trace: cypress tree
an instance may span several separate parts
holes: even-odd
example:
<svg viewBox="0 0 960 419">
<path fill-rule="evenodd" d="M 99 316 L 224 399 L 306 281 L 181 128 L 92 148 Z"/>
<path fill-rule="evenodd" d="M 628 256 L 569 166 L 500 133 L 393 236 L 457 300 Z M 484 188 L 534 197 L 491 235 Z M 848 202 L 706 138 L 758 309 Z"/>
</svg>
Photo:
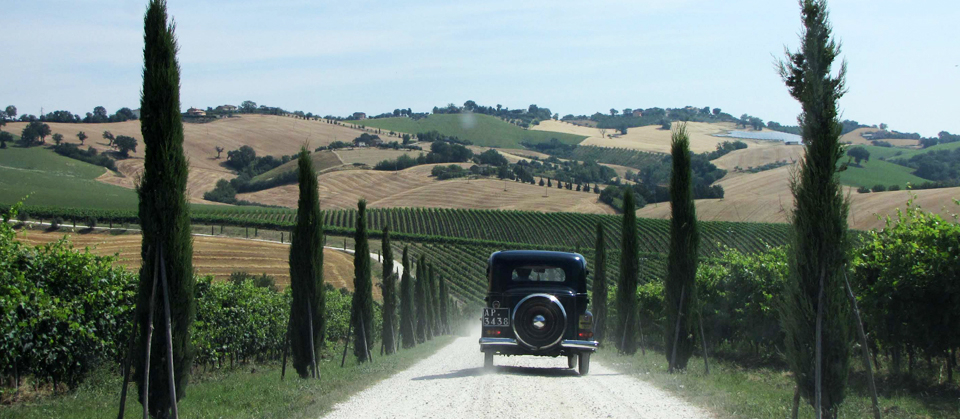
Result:
<svg viewBox="0 0 960 419">
<path fill-rule="evenodd" d="M 354 277 L 354 289 L 351 318 L 355 332 L 354 353 L 360 363 L 368 360 L 366 351 L 371 349 L 374 341 L 372 288 L 369 245 L 367 241 L 366 222 L 366 201 L 362 198 L 358 203 L 358 208 L 355 231 Z"/>
<path fill-rule="evenodd" d="M 699 237 L 692 186 L 691 156 L 685 123 L 680 123 L 673 133 L 671 146 L 672 156 L 672 172 L 670 188 L 671 208 L 671 236 L 665 285 L 666 323 L 664 328 L 666 332 L 666 354 L 670 370 L 686 368 L 687 363 L 693 352 L 695 329 L 696 324 L 691 313 L 696 303 L 695 280 L 698 261 L 698 251 Z M 676 341 L 676 360 L 672 360 Z M 679 317 L 679 333 L 677 334 L 678 315 Z"/>
<path fill-rule="evenodd" d="M 415 300 L 416 339 L 417 343 L 422 343 L 426 341 L 426 326 L 427 316 L 426 296 L 424 286 L 426 281 L 425 264 L 425 259 L 422 254 L 417 264 L 417 277 L 415 281 Z"/>
<path fill-rule="evenodd" d="M 592 292 L 594 323 L 594 337 L 598 342 L 602 340 L 606 326 L 608 287 L 606 283 L 606 258 L 604 233 L 602 224 L 598 221 L 597 226 L 597 239 L 595 247 L 596 255 L 593 269 L 594 273 Z"/>
<path fill-rule="evenodd" d="M 296 224 L 292 233 L 289 258 L 291 294 L 290 341 L 293 366 L 302 379 L 310 376 L 313 361 L 318 358 L 319 351 L 323 343 L 322 337 L 325 325 L 324 316 L 323 269 L 323 221 L 319 206 L 318 183 L 312 160 L 305 148 L 301 148 L 298 159 L 299 198 Z"/>
<path fill-rule="evenodd" d="M 396 310 L 397 312 L 396 284 L 397 278 L 395 273 L 390 244 L 389 225 L 386 225 L 383 229 L 382 249 L 383 263 L 382 262 L 383 270 L 382 274 L 383 282 L 382 338 L 381 338 L 387 354 L 392 354 L 396 346 L 395 341 L 396 331 Z"/>
<path fill-rule="evenodd" d="M 415 334 L 416 326 L 414 299 L 414 288 L 410 273 L 410 262 L 408 256 L 408 246 L 405 245 L 402 258 L 403 272 L 400 287 L 400 334 L 402 338 L 402 346 L 405 348 L 410 348 L 416 345 L 416 338 Z"/>
<path fill-rule="evenodd" d="M 450 333 L 448 306 L 449 297 L 447 293 L 446 280 L 442 277 L 438 277 L 439 285 L 439 296 L 440 318 L 440 329 L 442 334 L 446 334 Z"/>
<path fill-rule="evenodd" d="M 426 263 L 424 258 L 424 266 L 423 270 L 424 274 L 423 286 L 425 311 L 425 338 L 428 340 L 432 340 L 434 333 L 435 309 L 435 301 L 434 299 L 432 279 L 433 275 L 433 269 L 432 265 Z"/>
<path fill-rule="evenodd" d="M 439 298 L 438 279 L 436 275 L 436 271 L 434 265 L 430 263 L 429 268 L 429 272 L 428 276 L 429 280 L 428 296 L 430 309 L 430 322 L 432 333 L 431 337 L 439 335 L 439 328 L 440 322 L 439 317 Z"/>
<path fill-rule="evenodd" d="M 631 355 L 637 351 L 637 330 L 634 326 L 638 316 L 637 303 L 638 260 L 639 258 L 634 195 L 631 188 L 627 188 L 623 200 L 623 211 L 620 272 L 616 296 L 617 306 L 617 317 L 614 340 L 620 352 Z"/>
<path fill-rule="evenodd" d="M 841 49 L 832 38 L 826 3 L 821 0 L 803 0 L 802 7 L 801 49 L 780 62 L 780 73 L 792 96 L 801 103 L 802 112 L 798 119 L 807 154 L 799 161 L 798 176 L 790 183 L 796 207 L 791 216 L 793 242 L 789 258 L 789 278 L 785 284 L 781 320 L 785 336 L 786 359 L 792 370 L 801 395 L 817 410 L 817 378 L 821 385 L 819 408 L 822 418 L 836 418 L 836 407 L 844 400 L 851 339 L 849 309 L 844 293 L 844 275 L 848 259 L 847 217 L 849 205 L 845 199 L 836 172 L 836 164 L 844 153 L 839 141 L 841 130 L 838 115 L 837 102 L 844 93 L 846 64 L 842 62 L 838 76 L 832 76 L 831 67 Z"/>
<path fill-rule="evenodd" d="M 142 232 L 140 281 L 138 289 L 136 313 L 139 327 L 138 362 L 133 363 L 136 369 L 134 378 L 140 387 L 140 401 L 143 405 L 142 391 L 150 299 L 153 289 L 158 249 L 163 251 L 163 271 L 166 275 L 172 337 L 174 383 L 177 399 L 184 398 L 195 353 L 189 333 L 195 319 L 194 278 L 188 201 L 185 194 L 189 166 L 183 151 L 183 129 L 180 111 L 179 88 L 179 67 L 176 55 L 177 47 L 173 26 L 167 23 L 166 1 L 151 0 L 144 19 L 144 61 L 141 103 L 141 128 L 145 149 L 143 177 L 137 191 L 139 199 L 138 209 Z M 163 286 L 157 286 L 152 324 L 156 332 L 152 337 L 149 370 L 149 400 L 147 408 L 152 417 L 167 417 L 174 402 L 170 397 L 163 297 Z"/>
</svg>

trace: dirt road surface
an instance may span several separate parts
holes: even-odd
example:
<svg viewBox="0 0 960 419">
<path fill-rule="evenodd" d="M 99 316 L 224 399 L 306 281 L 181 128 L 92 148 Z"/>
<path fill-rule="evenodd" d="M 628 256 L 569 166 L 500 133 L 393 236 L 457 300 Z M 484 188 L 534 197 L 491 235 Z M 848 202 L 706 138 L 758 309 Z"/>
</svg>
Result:
<svg viewBox="0 0 960 419">
<path fill-rule="evenodd" d="M 566 368 L 566 358 L 518 357 L 495 357 L 493 371 L 482 370 L 483 356 L 479 351 L 479 335 L 459 338 L 430 357 L 335 406 L 326 418 L 578 418 L 705 419 L 715 416 L 647 383 L 619 373 L 592 359 L 589 375 L 582 377 L 573 369 Z"/>
</svg>

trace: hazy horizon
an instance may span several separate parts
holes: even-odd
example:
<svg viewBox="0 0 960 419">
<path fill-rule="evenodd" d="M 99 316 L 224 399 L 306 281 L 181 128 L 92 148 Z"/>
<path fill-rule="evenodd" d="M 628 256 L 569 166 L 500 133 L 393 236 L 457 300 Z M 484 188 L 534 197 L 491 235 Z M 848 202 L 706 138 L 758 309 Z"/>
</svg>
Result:
<svg viewBox="0 0 960 419">
<path fill-rule="evenodd" d="M 559 114 L 586 114 L 628 108 L 711 106 L 737 116 L 743 113 L 793 126 L 800 108 L 787 92 L 773 65 L 786 47 L 797 49 L 800 20 L 798 3 L 751 0 L 735 4 L 689 0 L 675 1 L 597 2 L 586 5 L 553 2 L 460 4 L 440 2 L 396 3 L 358 2 L 324 4 L 300 0 L 279 5 L 245 0 L 202 2 L 169 0 L 169 11 L 178 28 L 182 108 L 238 104 L 246 99 L 283 109 L 344 116 L 356 111 L 377 114 L 402 107 L 428 113 L 433 107 L 473 100 L 479 104 L 523 108 L 533 103 Z M 5 44 L 0 106 L 15 105 L 21 115 L 64 109 L 82 116 L 100 104 L 112 113 L 121 107 L 138 108 L 141 80 L 144 1 L 117 3 L 97 0 L 86 2 L 46 1 L 10 2 L 0 20 L 15 39 Z M 931 136 L 942 130 L 960 133 L 955 95 L 960 91 L 960 60 L 955 43 L 960 37 L 960 4 L 933 0 L 918 8 L 898 1 L 830 1 L 831 19 L 848 65 L 848 93 L 840 102 L 842 117 L 866 124 L 887 123 L 891 129 Z"/>
</svg>

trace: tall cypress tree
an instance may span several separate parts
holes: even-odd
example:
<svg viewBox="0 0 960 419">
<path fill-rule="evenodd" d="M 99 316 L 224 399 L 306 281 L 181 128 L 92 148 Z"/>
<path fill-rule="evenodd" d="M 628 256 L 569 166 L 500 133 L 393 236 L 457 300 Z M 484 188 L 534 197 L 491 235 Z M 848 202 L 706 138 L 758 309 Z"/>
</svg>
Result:
<svg viewBox="0 0 960 419">
<path fill-rule="evenodd" d="M 301 378 L 307 378 L 310 374 L 313 361 L 319 358 L 325 324 L 323 282 L 323 221 L 319 206 L 318 183 L 312 160 L 306 149 L 302 147 L 298 159 L 299 198 L 296 224 L 292 233 L 289 259 L 291 292 L 292 296 L 290 324 L 290 338 L 293 366 Z"/>
<path fill-rule="evenodd" d="M 832 75 L 831 66 L 841 49 L 832 38 L 826 3 L 822 0 L 803 0 L 802 5 L 803 32 L 800 52 L 788 53 L 786 61 L 780 62 L 780 73 L 792 96 L 801 103 L 802 112 L 798 119 L 807 154 L 799 163 L 799 175 L 790 183 L 796 207 L 791 216 L 793 245 L 789 257 L 789 278 L 785 285 L 781 319 L 786 338 L 786 358 L 793 372 L 801 395 L 817 409 L 817 377 L 822 384 L 820 410 L 822 418 L 836 418 L 836 407 L 844 400 L 851 339 L 849 309 L 844 294 L 844 275 L 848 260 L 847 214 L 849 205 L 845 199 L 836 172 L 836 165 L 844 153 L 839 140 L 841 131 L 838 115 L 837 102 L 845 92 L 845 62 L 836 77 Z M 818 345 L 822 351 L 818 360 Z"/>
<path fill-rule="evenodd" d="M 140 387 L 143 380 L 150 297 L 153 289 L 158 250 L 163 252 L 163 271 L 166 275 L 171 322 L 175 390 L 178 399 L 184 397 L 195 353 L 189 333 L 195 319 L 194 278 L 188 201 L 185 194 L 189 167 L 183 149 L 183 129 L 180 111 L 179 88 L 179 65 L 176 57 L 177 47 L 173 26 L 167 23 L 166 1 L 151 0 L 144 17 L 144 61 L 141 103 L 141 130 L 145 147 L 143 178 L 137 190 L 139 201 L 139 216 L 142 232 L 140 281 L 138 290 L 137 309 L 140 361 L 134 363 L 136 370 L 135 379 Z M 163 302 L 164 288 L 158 285 L 153 320 L 154 333 L 151 344 L 149 396 L 148 411 L 153 417 L 167 417 L 174 401 L 170 399 Z M 138 392 L 142 404 L 142 389 Z"/>
<path fill-rule="evenodd" d="M 695 330 L 695 323 L 691 313 L 696 302 L 695 281 L 698 259 L 699 237 L 695 205 L 693 199 L 691 156 L 688 137 L 685 124 L 680 123 L 673 133 L 671 146 L 672 156 L 672 172 L 670 188 L 671 208 L 671 236 L 665 285 L 666 323 L 664 329 L 666 333 L 666 354 L 668 362 L 673 362 L 674 345 L 676 341 L 676 356 L 675 363 L 668 366 L 670 370 L 685 369 L 693 350 Z M 677 325 L 679 315 L 679 332 L 677 335 Z"/>
<path fill-rule="evenodd" d="M 355 231 L 354 277 L 354 291 L 351 318 L 355 332 L 354 353 L 360 363 L 368 361 L 367 350 L 371 351 L 374 340 L 372 286 L 370 266 L 370 254 L 366 228 L 366 202 L 362 198 L 358 203 L 358 210 Z"/>
<path fill-rule="evenodd" d="M 604 233 L 602 223 L 597 222 L 597 239 L 595 247 L 596 254 L 593 268 L 594 272 L 594 276 L 592 290 L 593 309 L 594 321 L 594 337 L 598 342 L 602 341 L 606 326 L 608 287 L 606 281 L 606 258 Z"/>
<path fill-rule="evenodd" d="M 425 259 L 422 254 L 417 264 L 417 277 L 415 281 L 415 297 L 414 301 L 415 309 L 416 331 L 415 329 L 417 343 L 422 343 L 426 341 L 426 326 L 427 316 L 426 296 L 424 287 L 427 275 L 425 272 Z"/>
<path fill-rule="evenodd" d="M 405 348 L 410 348 L 416 345 L 416 338 L 415 334 L 416 326 L 414 294 L 414 288 L 410 272 L 411 265 L 408 255 L 408 246 L 405 245 L 402 258 L 403 272 L 400 287 L 400 334 L 402 338 L 402 346 Z"/>
<path fill-rule="evenodd" d="M 441 333 L 445 334 L 450 333 L 448 306 L 449 298 L 446 284 L 446 280 L 442 277 L 438 277 L 439 285 L 439 300 Z"/>
<path fill-rule="evenodd" d="M 390 245 L 389 225 L 386 225 L 383 229 L 382 249 L 383 263 L 382 262 L 383 269 L 382 273 L 383 283 L 382 337 L 381 338 L 387 354 L 392 354 L 395 348 L 396 324 L 397 299 L 396 296 L 396 283 L 397 279 L 392 258 L 392 249 Z"/>
<path fill-rule="evenodd" d="M 632 190 L 628 188 L 624 194 L 623 203 L 623 209 L 620 272 L 616 296 L 618 316 L 615 329 L 615 343 L 620 351 L 627 354 L 634 354 L 637 349 L 637 328 L 635 327 L 638 315 L 637 303 L 638 264 L 639 260 L 635 207 L 635 200 Z"/>
</svg>

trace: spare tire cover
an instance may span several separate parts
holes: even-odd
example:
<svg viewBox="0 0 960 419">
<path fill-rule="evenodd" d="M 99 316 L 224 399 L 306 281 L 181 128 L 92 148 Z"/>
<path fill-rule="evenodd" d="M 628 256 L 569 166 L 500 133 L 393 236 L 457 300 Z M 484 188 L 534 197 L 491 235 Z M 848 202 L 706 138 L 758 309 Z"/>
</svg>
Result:
<svg viewBox="0 0 960 419">
<path fill-rule="evenodd" d="M 567 320 L 565 310 L 560 302 L 554 296 L 547 294 L 533 294 L 521 300 L 514 308 L 512 322 L 515 335 L 520 343 L 532 349 L 543 349 L 551 347 L 559 343 L 563 336 Z"/>
</svg>

